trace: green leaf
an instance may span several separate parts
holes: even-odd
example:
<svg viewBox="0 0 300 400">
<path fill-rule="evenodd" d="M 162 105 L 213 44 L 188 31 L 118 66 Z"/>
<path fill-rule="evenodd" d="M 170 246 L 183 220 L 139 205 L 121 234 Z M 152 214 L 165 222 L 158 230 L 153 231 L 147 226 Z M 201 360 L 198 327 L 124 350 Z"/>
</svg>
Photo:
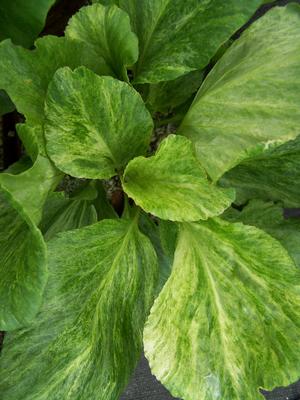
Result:
<svg viewBox="0 0 300 400">
<path fill-rule="evenodd" d="M 47 14 L 52 5 L 55 3 L 55 0 L 25 0 L 16 0 L 12 1 L 4 0 L 0 0 L 0 41 L 7 38 L 11 38 L 14 43 L 20 45 L 27 47 L 30 47 L 42 29 L 45 23 Z"/>
<path fill-rule="evenodd" d="M 211 219 L 205 222 L 182 224 L 180 232 L 171 276 L 154 304 L 144 332 L 144 346 L 152 371 L 174 396 L 188 400 L 245 399 L 260 400 L 261 396 L 258 387 L 270 389 L 278 385 L 286 385 L 299 378 L 299 358 L 298 349 L 300 334 L 299 314 L 300 310 L 299 270 L 279 243 L 265 232 L 253 227 L 225 222 L 220 219 Z"/>
<path fill-rule="evenodd" d="M 300 6 L 296 4 L 290 4 L 285 7 L 277 7 L 273 9 L 247 29 L 237 41 L 232 45 L 206 78 L 179 131 L 195 143 L 198 157 L 212 179 L 216 181 L 227 171 L 245 159 L 260 155 L 273 146 L 282 144 L 287 141 L 293 139 L 299 134 L 300 112 L 299 106 L 300 98 L 300 82 L 298 78 L 300 73 Z"/>
<path fill-rule="evenodd" d="M 33 161 L 35 161 L 40 153 L 42 156 L 46 156 L 44 137 L 43 126 L 42 127 L 42 120 L 40 124 L 38 124 L 22 123 L 16 124 L 16 129 L 19 139 L 21 140 L 26 152 Z"/>
<path fill-rule="evenodd" d="M 286 249 L 295 262 L 298 267 L 300 267 L 300 222 L 299 218 L 284 218 L 284 210 L 280 205 L 269 202 L 265 202 L 261 200 L 252 200 L 241 212 L 235 209 L 229 209 L 222 217 L 229 221 L 246 223 L 244 224 L 255 226 L 265 231 L 278 240 Z"/>
<path fill-rule="evenodd" d="M 108 200 L 105 189 L 104 188 L 102 183 L 96 180 L 95 187 L 97 191 L 97 196 L 93 203 L 98 215 L 98 220 L 107 219 L 113 219 L 118 217 L 118 215 L 117 214 Z"/>
<path fill-rule="evenodd" d="M 138 58 L 138 41 L 136 36 L 131 30 L 130 21 L 128 15 L 122 10 L 115 6 L 109 7 L 105 7 L 100 4 L 94 4 L 94 5 L 81 8 L 79 12 L 72 17 L 66 30 L 65 34 L 67 38 L 77 40 L 84 43 L 93 54 L 96 60 L 101 60 L 103 64 L 106 64 L 111 76 L 117 77 L 128 81 L 126 68 L 134 64 Z"/>
<path fill-rule="evenodd" d="M 178 228 L 177 224 L 170 221 L 166 221 L 163 220 L 159 221 L 159 234 L 161 243 L 163 250 L 169 258 L 173 260 L 174 255 L 175 253 L 178 234 Z"/>
<path fill-rule="evenodd" d="M 53 192 L 48 198 L 45 204 L 43 216 L 40 227 L 46 241 L 48 241 L 60 232 L 77 229 L 98 222 L 97 213 L 95 208 L 91 201 L 80 199 L 71 199 L 65 197 L 64 193 L 58 192 Z"/>
<path fill-rule="evenodd" d="M 0 90 L 0 117 L 5 114 L 8 113 L 12 112 L 14 109 L 15 108 L 13 103 L 11 101 L 6 92 L 2 90 Z"/>
<path fill-rule="evenodd" d="M 205 173 L 195 156 L 192 142 L 181 136 L 169 135 L 161 144 L 155 156 L 149 158 L 139 157 L 131 161 L 128 165 L 125 171 L 123 181 L 123 187 L 127 194 L 141 207 L 146 211 L 164 219 L 175 221 L 194 221 L 221 214 L 234 200 L 234 193 L 231 189 L 226 190 L 220 189 L 208 181 Z"/>
<path fill-rule="evenodd" d="M 133 27 L 139 39 L 140 57 L 135 69 L 135 83 L 155 83 L 166 80 L 171 80 L 192 71 L 201 69 L 205 67 L 221 45 L 230 38 L 232 34 L 246 22 L 260 5 L 263 0 L 229 0 L 225 3 L 221 0 L 185 0 L 120 0 L 120 7 L 127 11 L 131 19 Z"/>
<path fill-rule="evenodd" d="M 17 175 L 24 172 L 29 169 L 33 166 L 31 158 L 26 155 L 24 155 L 16 162 L 12 164 L 6 169 L 5 168 L 4 173 L 10 174 Z"/>
<path fill-rule="evenodd" d="M 109 74 L 109 71 L 104 64 L 97 60 L 84 43 L 51 36 L 47 36 L 37 40 L 35 44 L 37 49 L 30 51 L 18 46 L 13 45 L 10 40 L 3 41 L 0 45 L 0 88 L 6 90 L 11 99 L 19 112 L 25 115 L 26 121 L 24 136 L 29 135 L 29 137 L 25 144 L 34 158 L 39 151 L 41 155 L 45 155 L 43 131 L 42 127 L 44 119 L 44 102 L 48 85 L 57 69 L 64 66 L 68 66 L 74 68 L 83 65 L 88 67 L 100 74 Z M 24 125 L 18 125 L 23 128 L 24 132 Z"/>
<path fill-rule="evenodd" d="M 0 186 L 10 193 L 19 204 L 21 204 L 27 215 L 37 224 L 40 222 L 43 206 L 50 191 L 52 191 L 63 177 L 46 157 L 39 156 L 33 166 L 27 170 L 17 175 L 13 175 L 13 173 L 7 173 L 5 172 L 0 174 Z"/>
<path fill-rule="evenodd" d="M 157 112 L 169 112 L 173 110 L 182 104 L 193 96 L 196 92 L 200 86 L 204 75 L 203 71 L 193 71 L 174 80 L 163 82 L 156 84 L 149 85 L 148 92 L 145 101 L 147 106 L 152 113 Z"/>
<path fill-rule="evenodd" d="M 147 215 L 147 214 L 143 212 L 139 220 L 139 226 L 141 231 L 150 239 L 153 246 L 155 250 L 157 257 L 159 269 L 159 277 L 157 282 L 155 294 L 157 296 L 166 282 L 170 275 L 173 262 L 173 258 L 174 254 L 171 254 L 163 248 L 163 242 L 161 238 L 161 221 L 159 225 L 154 222 L 152 218 Z M 170 248 L 172 245 L 170 242 Z"/>
<path fill-rule="evenodd" d="M 61 234 L 55 239 L 49 242 L 49 282 L 44 305 L 33 326 L 5 338 L 1 362 L 0 390 L 3 400 L 27 400 L 35 398 L 42 400 L 66 399 L 79 400 L 117 400 L 126 384 L 139 358 L 142 347 L 142 333 L 145 319 L 152 303 L 157 274 L 157 265 L 156 256 L 150 241 L 138 231 L 136 221 L 120 220 L 106 220 L 90 226 Z"/>
<path fill-rule="evenodd" d="M 245 204 L 249 199 L 260 198 L 266 200 L 281 201 L 285 207 L 295 208 L 300 207 L 300 136 L 294 140 L 290 141 L 279 147 L 271 148 L 262 155 L 256 158 L 241 163 L 223 176 L 220 182 L 223 186 L 236 188 L 237 193 L 236 204 Z"/>
<path fill-rule="evenodd" d="M 100 3 L 107 6 L 108 5 L 117 5 L 118 7 L 119 3 L 119 0 L 92 0 L 92 3 Z"/>
<path fill-rule="evenodd" d="M 43 291 L 45 286 L 47 277 L 46 256 L 46 248 L 41 234 L 26 213 L 24 209 L 20 204 L 0 183 L 0 222 L 1 226 L 0 237 L 0 330 L 9 331 L 20 327 L 29 323 L 38 311 L 41 304 Z"/>
<path fill-rule="evenodd" d="M 107 179 L 117 174 L 126 164 L 129 160 L 138 155 L 146 153 L 152 132 L 153 124 L 151 117 L 138 93 L 127 84 L 110 77 L 100 77 L 82 66 L 73 72 L 68 68 L 59 69 L 49 87 L 46 103 L 46 112 L 45 133 L 47 141 L 47 152 L 57 167 L 66 173 L 76 177 L 96 179 L 101 178 Z"/>
</svg>

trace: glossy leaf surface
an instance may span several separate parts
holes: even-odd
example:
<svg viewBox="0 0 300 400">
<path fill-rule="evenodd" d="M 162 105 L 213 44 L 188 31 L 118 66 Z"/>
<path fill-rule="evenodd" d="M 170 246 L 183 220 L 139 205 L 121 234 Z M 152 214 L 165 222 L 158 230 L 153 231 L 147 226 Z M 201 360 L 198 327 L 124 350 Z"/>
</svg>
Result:
<svg viewBox="0 0 300 400">
<path fill-rule="evenodd" d="M 133 160 L 129 163 L 124 173 L 123 184 L 124 189 L 129 196 L 141 207 L 146 211 L 155 215 L 163 219 L 168 219 L 174 221 L 193 221 L 221 214 L 234 201 L 234 191 L 220 189 L 208 182 L 206 174 L 195 156 L 193 145 L 190 141 L 181 136 L 169 135 L 161 144 L 155 156 L 148 158 L 140 157 Z"/>
<path fill-rule="evenodd" d="M 299 106 L 300 98 L 300 5 L 292 3 L 284 7 L 277 7 L 271 10 L 264 16 L 251 25 L 229 49 L 212 70 L 204 82 L 179 131 L 191 139 L 195 143 L 198 157 L 212 179 L 216 181 L 227 171 L 243 160 L 260 155 L 270 148 L 295 138 L 299 134 L 300 112 Z"/>
<path fill-rule="evenodd" d="M 14 43 L 20 45 L 27 47 L 30 47 L 42 29 L 45 23 L 47 14 L 52 5 L 55 3 L 55 0 L 16 0 L 12 1 L 6 0 L 0 0 L 0 41 L 7 38 L 11 38 Z"/>
<path fill-rule="evenodd" d="M 258 400 L 262 398 L 258 391 L 259 387 L 270 389 L 276 386 L 286 385 L 298 379 L 299 375 L 299 355 L 297 350 L 299 342 L 300 324 L 299 320 L 300 302 L 299 271 L 280 243 L 259 229 L 241 224 L 233 224 L 217 219 L 211 219 L 205 222 L 187 223 L 181 225 L 171 276 L 154 304 L 144 332 L 144 346 L 152 371 L 174 396 L 187 400 L 248 399 Z"/>
<path fill-rule="evenodd" d="M 121 79 L 127 80 L 127 75 L 126 68 L 132 65 L 137 61 L 138 55 L 138 41 L 136 35 L 132 32 L 128 15 L 122 10 L 116 6 L 106 7 L 100 4 L 95 4 L 91 6 L 83 7 L 70 21 L 65 33 L 68 38 L 82 42 L 86 45 L 93 54 L 95 59 L 100 63 L 106 64 L 109 75 L 117 77 Z"/>
<path fill-rule="evenodd" d="M 127 84 L 110 77 L 100 77 L 89 70 L 82 67 L 73 72 L 69 68 L 59 69 L 49 87 L 46 103 L 46 117 L 45 130 L 48 154 L 58 168 L 72 176 L 86 178 L 110 178 L 123 168 L 130 159 L 137 155 L 144 154 L 147 150 L 152 132 L 153 124 L 151 117 L 138 93 Z"/>
<path fill-rule="evenodd" d="M 106 220 L 74 231 L 65 232 L 49 242 L 49 280 L 44 305 L 36 321 L 31 327 L 6 337 L 0 363 L 1 372 L 0 381 L 0 389 L 3 400 L 30 400 L 37 397 L 41 400 L 51 400 L 72 398 L 72 400 L 117 400 L 126 384 L 139 358 L 142 345 L 142 333 L 144 322 L 153 301 L 153 296 L 157 275 L 157 265 L 156 256 L 150 241 L 138 231 L 136 220 Z"/>
<path fill-rule="evenodd" d="M 140 55 L 135 70 L 135 83 L 156 83 L 160 81 L 172 80 L 191 71 L 198 70 L 205 67 L 221 45 L 230 38 L 232 34 L 248 20 L 262 2 L 261 0 L 254 0 L 250 2 L 245 0 L 229 0 L 225 3 L 221 0 L 185 0 L 120 0 L 119 3 L 121 8 L 128 12 L 134 29 L 139 39 Z"/>
<path fill-rule="evenodd" d="M 0 330 L 9 331 L 20 327 L 29 323 L 33 318 L 37 312 L 41 304 L 43 292 L 46 282 L 47 277 L 46 256 L 46 248 L 41 234 L 26 213 L 23 208 L 5 188 L 0 184 L 0 222 L 1 226 L 0 235 L 0 273 L 1 277 L 0 284 Z"/>
</svg>

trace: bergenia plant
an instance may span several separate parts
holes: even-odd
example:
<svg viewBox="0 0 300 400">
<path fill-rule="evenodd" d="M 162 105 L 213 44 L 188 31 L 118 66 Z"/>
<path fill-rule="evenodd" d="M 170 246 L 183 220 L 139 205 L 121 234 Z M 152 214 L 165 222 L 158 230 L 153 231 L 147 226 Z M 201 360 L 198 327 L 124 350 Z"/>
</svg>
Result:
<svg viewBox="0 0 300 400">
<path fill-rule="evenodd" d="M 128 383 L 143 349 L 150 364 L 152 372 L 175 397 L 186 400 L 254 400 L 262 398 L 259 388 L 270 389 L 296 381 L 300 376 L 300 221 L 283 218 L 283 208 L 300 207 L 300 41 L 300 5 L 295 3 L 273 8 L 241 31 L 264 0 L 110 0 L 82 7 L 70 20 L 63 37 L 45 36 L 36 40 L 34 48 L 29 51 L 7 38 L 0 43 L 0 90 L 25 119 L 16 128 L 24 147 L 24 157 L 0 175 L 0 330 L 7 331 L 0 360 L 0 400 L 117 400 Z M 40 24 L 27 38 L 19 35 L 19 44 L 26 46 L 41 28 Z M 44 2 L 44 14 L 53 1 Z M 4 34 L 9 37 L 16 25 Z"/>
</svg>

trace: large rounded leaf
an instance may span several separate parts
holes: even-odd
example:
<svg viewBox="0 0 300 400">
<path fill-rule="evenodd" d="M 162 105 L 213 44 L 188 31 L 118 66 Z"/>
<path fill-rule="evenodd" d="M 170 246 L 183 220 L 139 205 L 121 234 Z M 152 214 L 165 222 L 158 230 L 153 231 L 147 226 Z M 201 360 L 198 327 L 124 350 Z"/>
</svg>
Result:
<svg viewBox="0 0 300 400">
<path fill-rule="evenodd" d="M 122 220 L 108 220 L 83 228 L 63 233 L 49 242 L 49 283 L 47 287 L 44 305 L 34 324 L 28 329 L 19 331 L 6 337 L 0 364 L 0 391 L 2 400 L 29 400 L 36 398 L 43 400 L 71 399 L 76 400 L 117 400 L 128 380 L 139 358 L 142 346 L 142 333 L 145 319 L 152 305 L 157 276 L 157 262 L 154 250 L 149 240 L 138 231 L 137 220 Z"/>
<path fill-rule="evenodd" d="M 216 65 L 207 77 L 183 122 L 179 131 L 191 139 L 196 145 L 198 157 L 212 179 L 217 180 L 227 171 L 245 159 L 260 155 L 273 146 L 278 145 L 295 138 L 299 134 L 300 114 L 300 4 L 290 4 L 285 7 L 278 7 L 273 9 L 247 29 L 242 35 L 229 49 Z"/>
<path fill-rule="evenodd" d="M 73 72 L 68 68 L 59 69 L 49 87 L 46 102 L 46 116 L 45 131 L 48 154 L 59 169 L 75 177 L 94 178 L 110 178 L 123 168 L 131 158 L 146 152 L 152 132 L 153 124 L 150 114 L 145 107 L 139 94 L 128 84 L 109 77 L 100 77 L 82 66 Z"/>
<path fill-rule="evenodd" d="M 298 350 L 300 343 L 300 272 L 279 242 L 259 229 L 241 224 L 233 224 L 217 219 L 205 222 L 187 223 L 181 225 L 171 276 L 154 304 L 144 332 L 145 353 L 150 362 L 152 371 L 174 396 L 188 400 L 246 399 L 257 400 L 261 399 L 258 387 L 269 388 L 281 385 L 286 385 L 298 379 L 300 358 Z"/>
<path fill-rule="evenodd" d="M 13 45 L 10 40 L 6 40 L 0 43 L 0 89 L 5 89 L 19 112 L 23 114 L 26 118 L 26 125 L 27 131 L 24 132 L 26 150 L 34 160 L 39 152 L 45 154 L 45 149 L 43 131 L 42 127 L 44 119 L 44 103 L 48 86 L 56 70 L 61 67 L 66 66 L 73 68 L 83 65 L 95 71 L 96 73 L 109 75 L 110 71 L 105 62 L 95 58 L 94 54 L 88 49 L 84 43 L 78 41 L 70 40 L 64 37 L 46 36 L 35 41 L 35 49 L 30 51 L 18 46 Z M 26 139 L 29 134 L 30 137 Z"/>
<path fill-rule="evenodd" d="M 167 219 L 175 221 L 194 221 L 221 214 L 234 200 L 234 191 L 221 189 L 209 182 L 205 172 L 195 156 L 193 144 L 185 138 L 180 136 L 169 135 L 161 144 L 155 156 L 148 158 L 140 157 L 133 160 L 129 163 L 124 173 L 123 184 L 124 189 L 129 196 L 141 207 L 146 211 L 151 213 L 163 219 Z"/>
<path fill-rule="evenodd" d="M 8 331 L 29 323 L 33 318 L 37 312 L 41 304 L 42 296 L 47 277 L 46 258 L 46 248 L 41 233 L 32 222 L 21 206 L 12 196 L 8 191 L 1 187 L 0 190 L 0 220 L 1 226 L 0 237 L 0 330 Z"/>
<path fill-rule="evenodd" d="M 108 68 L 111 72 L 110 75 L 118 77 L 127 80 L 127 75 L 126 66 L 131 66 L 137 61 L 138 55 L 138 41 L 136 36 L 131 30 L 130 21 L 128 15 L 122 10 L 115 6 L 109 7 L 105 7 L 99 3 L 95 5 L 84 7 L 76 14 L 71 19 L 67 27 L 65 34 L 67 38 L 79 41 L 84 43 L 94 55 L 95 59 L 99 59 L 103 62 L 107 64 Z"/>
<path fill-rule="evenodd" d="M 139 83 L 156 83 L 160 81 L 172 80 L 191 71 L 201 69 L 206 66 L 222 44 L 239 28 L 248 20 L 262 2 L 262 0 L 229 0 L 225 2 L 220 0 L 120 0 L 119 4 L 130 16 L 133 27 L 139 38 L 140 56 L 135 69 L 135 81 Z"/>
</svg>

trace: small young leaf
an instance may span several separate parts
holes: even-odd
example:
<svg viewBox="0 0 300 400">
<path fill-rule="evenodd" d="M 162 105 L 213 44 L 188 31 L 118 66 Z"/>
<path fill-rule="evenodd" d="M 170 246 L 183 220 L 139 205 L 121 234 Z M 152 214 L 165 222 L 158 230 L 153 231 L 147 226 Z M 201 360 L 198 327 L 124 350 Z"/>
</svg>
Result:
<svg viewBox="0 0 300 400">
<path fill-rule="evenodd" d="M 91 201 L 80 199 L 67 199 L 64 194 L 60 192 L 55 192 L 50 194 L 45 204 L 44 209 L 43 217 L 40 225 L 40 229 L 43 234 L 46 241 L 50 240 L 60 232 L 77 229 L 97 222 L 98 219 L 96 210 Z"/>
<path fill-rule="evenodd" d="M 152 304 L 157 275 L 157 262 L 154 250 L 149 240 L 139 232 L 136 221 L 120 220 L 106 220 L 90 226 L 73 231 L 63 233 L 49 243 L 49 278 L 44 305 L 35 322 L 31 327 L 6 336 L 0 363 L 0 391 L 2 400 L 29 400 L 37 397 L 41 400 L 67 399 L 78 400 L 117 400 L 126 384 L 139 358 L 142 347 L 142 334 L 145 319 Z"/>
<path fill-rule="evenodd" d="M 256 158 L 241 163 L 223 176 L 220 182 L 221 186 L 234 187 L 237 192 L 236 204 L 245 204 L 249 199 L 260 198 L 266 200 L 281 201 L 285 207 L 295 208 L 300 207 L 300 136 L 294 140 L 287 142 L 281 146 L 273 148 Z"/>
<path fill-rule="evenodd" d="M 230 38 L 232 34 L 248 20 L 262 2 L 262 0 L 227 0 L 225 5 L 224 0 L 150 0 L 119 0 L 120 7 L 127 11 L 130 17 L 135 31 L 139 39 L 140 55 L 135 72 L 135 83 L 154 83 L 174 79 L 191 71 L 201 69 L 205 67 L 221 45 Z"/>
<path fill-rule="evenodd" d="M 223 190 L 210 183 L 207 179 L 205 172 L 196 158 L 194 151 L 193 144 L 188 140 L 181 136 L 169 135 L 161 144 L 155 156 L 149 158 L 139 157 L 131 161 L 128 165 L 124 173 L 123 184 L 124 189 L 129 196 L 141 207 L 146 211 L 164 219 L 175 221 L 194 221 L 221 214 L 234 200 L 234 191 L 229 189 Z"/>
<path fill-rule="evenodd" d="M 187 136 L 195 143 L 198 157 L 211 178 L 216 181 L 227 171 L 245 159 L 257 156 L 268 150 L 271 145 L 278 145 L 295 138 L 299 134 L 300 114 L 300 82 L 299 78 L 300 70 L 300 4 L 290 4 L 285 7 L 274 8 L 248 28 L 236 42 L 232 44 L 225 54 L 208 75 L 183 122 L 179 132 Z"/>
<path fill-rule="evenodd" d="M 108 200 L 105 189 L 104 188 L 102 183 L 98 181 L 95 183 L 95 187 L 97 191 L 97 196 L 93 202 L 93 204 L 97 212 L 98 218 L 99 221 L 103 219 L 113 219 L 118 217 L 117 213 L 116 212 Z"/>
<path fill-rule="evenodd" d="M 41 233 L 32 222 L 22 207 L 4 187 L 0 184 L 0 272 L 0 330 L 9 331 L 20 327 L 29 323 L 37 313 L 41 304 L 43 291 L 45 286 L 47 277 L 46 256 L 46 248 Z"/>
<path fill-rule="evenodd" d="M 266 202 L 259 200 L 252 200 L 241 212 L 232 208 L 227 211 L 222 217 L 229 221 L 246 223 L 244 224 L 255 226 L 265 231 L 278 240 L 286 249 L 299 268 L 300 268 L 300 222 L 299 218 L 284 218 L 284 210 L 280 205 L 270 202 Z"/>
<path fill-rule="evenodd" d="M 83 178 L 110 178 L 123 168 L 129 160 L 138 155 L 145 153 L 149 145 L 153 126 L 152 119 L 139 94 L 128 84 L 109 77 L 100 77 L 82 66 L 73 72 L 68 68 L 62 68 L 55 75 L 53 80 L 49 86 L 45 109 L 46 113 L 45 132 L 48 154 L 58 168 L 70 175 Z"/>
<path fill-rule="evenodd" d="M 269 388 L 290 383 L 299 378 L 299 361 L 298 346 L 300 342 L 300 295 L 299 284 L 300 272 L 279 242 L 259 229 L 241 224 L 232 224 L 216 218 L 205 222 L 193 223 L 185 223 L 181 225 L 172 273 L 168 281 L 154 304 L 144 332 L 144 346 L 152 371 L 174 396 L 189 400 L 244 399 L 261 400 L 258 387 Z"/>
<path fill-rule="evenodd" d="M 107 68 L 112 76 L 127 80 L 127 76 L 126 67 L 133 65 L 137 61 L 138 55 L 138 41 L 136 35 L 132 32 L 128 15 L 122 10 L 115 6 L 109 7 L 105 7 L 100 4 L 95 4 L 91 6 L 84 7 L 74 16 L 71 19 L 65 33 L 66 37 L 72 39 L 83 42 L 94 55 L 95 59 L 100 59 L 107 64 Z"/>
<path fill-rule="evenodd" d="M 30 47 L 42 29 L 45 23 L 47 14 L 50 8 L 55 2 L 55 0 L 15 0 L 11 1 L 7 0 L 0 0 L 0 41 L 10 37 L 15 44 L 22 45 L 26 47 Z"/>
</svg>

